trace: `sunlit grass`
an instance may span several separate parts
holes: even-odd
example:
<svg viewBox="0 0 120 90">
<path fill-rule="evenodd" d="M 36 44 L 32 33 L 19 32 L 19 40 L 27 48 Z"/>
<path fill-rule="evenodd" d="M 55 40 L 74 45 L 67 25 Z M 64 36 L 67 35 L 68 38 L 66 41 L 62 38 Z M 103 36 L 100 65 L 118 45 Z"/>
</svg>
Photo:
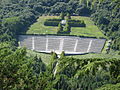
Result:
<svg viewBox="0 0 120 90">
<path fill-rule="evenodd" d="M 90 53 L 92 54 L 79 55 L 69 56 L 67 57 L 71 57 L 79 59 L 94 58 L 115 58 L 119 59 L 120 57 L 120 55 L 114 54 L 106 54 L 104 53 L 98 54 Z"/>
<path fill-rule="evenodd" d="M 84 21 L 86 25 L 86 27 L 76 27 L 72 28 L 70 35 L 75 35 L 82 36 L 95 37 L 99 37 L 97 38 L 101 37 L 105 37 L 105 35 L 100 31 L 102 30 L 98 30 L 100 29 L 95 25 L 94 26 L 94 22 L 92 20 L 91 21 L 89 17 L 85 17 L 78 16 L 74 17 L 71 18 L 79 20 L 84 20 Z"/>
<path fill-rule="evenodd" d="M 84 20 L 84 21 L 86 25 L 86 27 L 73 27 L 72 26 L 70 35 L 84 36 L 91 37 L 99 37 L 97 38 L 102 37 L 106 38 L 99 28 L 95 25 L 94 24 L 94 23 L 91 19 L 90 21 L 90 17 L 72 16 L 72 19 L 80 20 Z M 60 18 L 57 16 L 41 16 L 37 21 L 37 22 L 30 26 L 28 32 L 27 30 L 27 34 L 57 34 L 57 28 L 59 27 L 48 26 L 44 26 L 44 22 L 46 19 L 53 18 Z"/>
<path fill-rule="evenodd" d="M 44 26 L 44 23 L 46 19 L 55 18 L 59 18 L 56 16 L 43 16 L 39 17 L 39 18 L 35 24 L 34 22 L 33 26 L 32 24 L 30 28 L 29 26 L 29 30 L 27 32 L 27 34 L 56 34 L 57 32 L 57 27 L 49 26 Z"/>
</svg>

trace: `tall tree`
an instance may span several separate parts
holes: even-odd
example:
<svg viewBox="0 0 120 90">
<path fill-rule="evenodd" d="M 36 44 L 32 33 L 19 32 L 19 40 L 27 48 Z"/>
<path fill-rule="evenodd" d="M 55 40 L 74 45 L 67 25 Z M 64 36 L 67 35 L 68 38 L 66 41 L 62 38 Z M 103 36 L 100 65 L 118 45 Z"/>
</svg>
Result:
<svg viewBox="0 0 120 90">
<path fill-rule="evenodd" d="M 35 89 L 35 90 L 39 88 L 35 86 L 39 85 L 38 84 L 38 81 L 40 80 L 37 80 L 38 78 L 34 72 L 33 67 L 34 62 L 32 61 L 34 61 L 30 56 L 29 59 L 26 55 L 26 49 L 20 49 L 14 50 L 14 51 L 9 48 L 10 47 L 6 45 L 8 44 L 4 44 L 5 46 L 0 47 L 0 89 L 5 90 L 11 90 L 15 89 L 16 90 L 21 89 L 26 90 L 24 89 L 32 90 L 30 89 Z M 36 70 L 38 71 L 37 68 Z"/>
<path fill-rule="evenodd" d="M 57 32 L 58 34 L 62 32 L 63 30 L 63 25 L 62 27 L 61 23 L 59 23 Z"/>
<path fill-rule="evenodd" d="M 60 14 L 60 18 L 63 20 L 64 20 L 65 14 L 63 12 Z"/>
<path fill-rule="evenodd" d="M 67 21 L 65 26 L 65 30 L 64 31 L 69 33 L 71 28 L 69 24 L 68 25 L 68 21 Z"/>
<path fill-rule="evenodd" d="M 67 13 L 66 19 L 71 19 L 71 17 L 70 13 Z"/>
</svg>

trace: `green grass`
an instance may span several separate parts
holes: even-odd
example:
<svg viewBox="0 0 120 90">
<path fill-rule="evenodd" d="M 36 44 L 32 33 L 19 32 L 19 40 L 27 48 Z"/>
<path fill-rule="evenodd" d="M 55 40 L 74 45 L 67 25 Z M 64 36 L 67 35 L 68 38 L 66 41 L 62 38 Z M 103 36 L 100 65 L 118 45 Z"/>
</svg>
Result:
<svg viewBox="0 0 120 90">
<path fill-rule="evenodd" d="M 102 54 L 104 53 L 98 54 L 94 54 L 90 53 L 92 54 L 80 55 L 68 56 L 66 57 L 71 57 L 79 59 L 94 58 L 115 58 L 119 59 L 120 57 L 120 55 L 114 54 Z"/>
<path fill-rule="evenodd" d="M 79 16 L 72 16 L 72 19 L 80 20 L 84 20 L 84 21 L 86 25 L 86 27 L 73 27 L 72 26 L 70 35 L 84 36 L 91 37 L 99 37 L 97 38 L 102 37 L 106 38 L 102 32 L 101 33 L 101 29 L 100 31 L 97 26 L 95 26 L 93 21 L 92 20 L 91 21 L 89 17 L 85 17 L 81 16 L 83 17 Z M 57 34 L 57 28 L 59 27 L 45 26 L 44 27 L 44 22 L 46 19 L 55 18 L 60 18 L 57 16 L 41 16 L 37 21 L 37 22 L 30 26 L 28 32 L 27 30 L 27 34 Z"/>
<path fill-rule="evenodd" d="M 44 23 L 46 19 L 55 18 L 59 18 L 56 16 L 43 16 L 39 17 L 39 18 L 35 24 L 34 22 L 33 26 L 32 24 L 30 28 L 29 26 L 29 30 L 27 32 L 27 34 L 56 34 L 57 32 L 57 27 L 49 26 L 44 26 Z"/>
<path fill-rule="evenodd" d="M 51 54 L 50 56 L 50 54 L 40 53 L 30 50 L 27 50 L 27 55 L 33 57 L 37 55 L 39 57 L 41 57 L 42 61 L 47 65 L 51 64 L 50 63 Z"/>
<path fill-rule="evenodd" d="M 105 35 L 100 31 L 102 30 L 98 30 L 100 29 L 95 25 L 94 26 L 94 22 L 92 20 L 91 21 L 89 17 L 85 17 L 78 16 L 74 17 L 71 18 L 79 20 L 84 20 L 84 21 L 86 25 L 86 27 L 76 27 L 72 28 L 70 35 L 75 35 L 82 36 L 95 37 L 105 37 L 106 39 Z"/>
</svg>

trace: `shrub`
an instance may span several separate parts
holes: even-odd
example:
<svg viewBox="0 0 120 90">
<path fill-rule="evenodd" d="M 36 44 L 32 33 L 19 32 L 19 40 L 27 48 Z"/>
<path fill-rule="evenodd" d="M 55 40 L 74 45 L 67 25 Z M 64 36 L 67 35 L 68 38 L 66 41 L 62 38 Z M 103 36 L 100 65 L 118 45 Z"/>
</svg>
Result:
<svg viewBox="0 0 120 90">
<path fill-rule="evenodd" d="M 85 21 L 77 20 L 68 20 L 68 24 L 72 27 L 85 27 L 86 26 L 84 22 Z"/>
<path fill-rule="evenodd" d="M 70 27 L 85 27 L 86 26 L 84 22 L 85 21 L 79 20 L 74 20 L 68 19 L 68 23 Z M 44 23 L 45 26 L 58 26 L 62 19 L 46 19 L 46 21 Z"/>
<path fill-rule="evenodd" d="M 51 19 L 46 19 L 46 21 L 61 21 L 63 19 L 58 19 L 55 18 Z"/>
<path fill-rule="evenodd" d="M 44 23 L 45 26 L 58 26 L 59 22 L 60 24 L 61 19 L 46 19 L 46 21 Z"/>
<path fill-rule="evenodd" d="M 65 14 L 63 12 L 60 14 L 60 18 L 63 20 L 64 20 Z"/>
<path fill-rule="evenodd" d="M 67 17 L 67 19 L 71 19 L 70 13 L 67 13 L 66 19 Z"/>
<path fill-rule="evenodd" d="M 57 34 L 60 34 L 63 30 L 63 28 L 61 24 L 59 22 Z"/>
<path fill-rule="evenodd" d="M 69 33 L 70 33 L 71 28 L 69 24 L 68 25 L 68 21 L 65 26 L 65 28 L 64 32 Z"/>
</svg>

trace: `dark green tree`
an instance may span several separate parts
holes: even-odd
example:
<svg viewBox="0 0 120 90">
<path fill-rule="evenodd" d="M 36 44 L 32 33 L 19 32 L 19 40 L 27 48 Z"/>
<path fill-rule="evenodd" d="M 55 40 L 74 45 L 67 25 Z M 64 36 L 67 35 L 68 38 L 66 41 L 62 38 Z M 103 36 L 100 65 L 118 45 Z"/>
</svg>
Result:
<svg viewBox="0 0 120 90">
<path fill-rule="evenodd" d="M 71 29 L 70 25 L 68 24 L 68 20 L 66 23 L 64 32 L 69 33 L 70 33 L 70 29 Z"/>
<path fill-rule="evenodd" d="M 65 14 L 62 12 L 60 15 L 60 19 L 64 20 Z"/>
<path fill-rule="evenodd" d="M 66 18 L 67 19 L 71 19 L 71 17 L 70 13 L 67 13 Z"/>
<path fill-rule="evenodd" d="M 65 52 L 63 50 L 61 54 L 60 53 L 60 58 L 63 58 L 65 56 Z"/>
<path fill-rule="evenodd" d="M 61 23 L 59 23 L 57 31 L 58 34 L 62 32 L 63 30 L 63 25 L 62 27 Z"/>
<path fill-rule="evenodd" d="M 26 49 L 17 49 L 16 51 L 12 51 L 12 50 L 6 47 L 7 48 L 0 48 L 0 87 L 2 90 L 21 89 L 37 89 L 36 84 L 37 86 L 37 81 L 36 83 L 37 78 L 35 74 L 33 73 L 33 69 L 32 64 L 34 63 L 32 58 L 27 58 L 26 55 Z"/>
<path fill-rule="evenodd" d="M 34 61 L 33 67 L 34 73 L 38 75 L 41 74 L 41 73 L 46 71 L 46 67 L 44 63 L 42 62 L 41 58 L 36 55 L 33 59 Z"/>
</svg>

